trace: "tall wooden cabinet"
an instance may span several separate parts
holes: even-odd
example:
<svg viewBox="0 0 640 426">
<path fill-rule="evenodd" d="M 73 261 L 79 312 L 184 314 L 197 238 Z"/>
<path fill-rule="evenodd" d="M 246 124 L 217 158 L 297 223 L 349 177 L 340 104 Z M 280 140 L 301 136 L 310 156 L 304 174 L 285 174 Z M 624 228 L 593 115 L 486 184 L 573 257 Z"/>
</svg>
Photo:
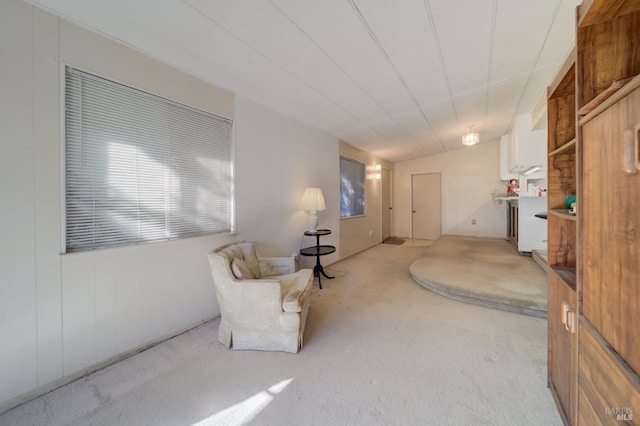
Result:
<svg viewBox="0 0 640 426">
<path fill-rule="evenodd" d="M 549 173 L 549 223 L 548 227 L 549 263 L 549 385 L 565 423 L 585 425 L 618 424 L 640 424 L 640 271 L 640 0 L 585 0 L 577 9 L 576 28 L 576 48 L 548 91 Z M 569 217 L 565 212 L 564 198 L 573 194 L 577 195 L 577 216 Z"/>
<path fill-rule="evenodd" d="M 576 196 L 577 182 L 577 155 L 575 83 L 575 50 L 570 55 L 548 91 L 548 248 L 548 352 L 548 383 L 565 423 L 572 424 L 576 415 L 577 363 L 577 315 L 578 311 L 577 292 L 577 216 L 569 212 L 566 203 L 566 196 Z"/>
</svg>

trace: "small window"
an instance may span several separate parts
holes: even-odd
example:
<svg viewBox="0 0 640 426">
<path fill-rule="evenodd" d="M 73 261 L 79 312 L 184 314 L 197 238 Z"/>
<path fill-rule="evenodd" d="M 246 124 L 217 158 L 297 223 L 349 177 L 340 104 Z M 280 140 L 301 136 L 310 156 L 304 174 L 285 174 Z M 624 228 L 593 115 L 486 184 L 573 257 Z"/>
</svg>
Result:
<svg viewBox="0 0 640 426">
<path fill-rule="evenodd" d="M 365 164 L 345 157 L 340 157 L 340 210 L 342 218 L 356 216 L 365 214 Z"/>
<path fill-rule="evenodd" d="M 65 239 L 67 252 L 180 238 L 203 234 L 230 231 L 232 226 L 232 172 L 231 121 L 100 77 L 67 67 L 65 82 Z"/>
</svg>

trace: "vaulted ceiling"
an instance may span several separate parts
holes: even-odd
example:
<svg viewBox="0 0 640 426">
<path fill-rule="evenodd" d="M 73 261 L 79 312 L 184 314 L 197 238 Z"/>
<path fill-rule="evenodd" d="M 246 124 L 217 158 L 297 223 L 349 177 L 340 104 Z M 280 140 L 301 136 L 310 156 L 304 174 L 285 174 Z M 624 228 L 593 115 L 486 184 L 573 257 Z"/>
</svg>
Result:
<svg viewBox="0 0 640 426">
<path fill-rule="evenodd" d="M 472 125 L 486 144 L 507 133 L 517 114 L 530 112 L 545 93 L 548 84 L 573 45 L 576 0 L 27 0 L 28 2 L 125 44 L 204 80 L 265 105 L 392 162 L 459 149 L 461 135 Z"/>
</svg>

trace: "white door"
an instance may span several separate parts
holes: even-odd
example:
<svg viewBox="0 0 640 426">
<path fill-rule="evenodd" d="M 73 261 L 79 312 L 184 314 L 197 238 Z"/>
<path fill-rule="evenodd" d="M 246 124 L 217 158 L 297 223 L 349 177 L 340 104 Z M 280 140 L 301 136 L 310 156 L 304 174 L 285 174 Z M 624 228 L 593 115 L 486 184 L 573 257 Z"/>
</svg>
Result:
<svg viewBox="0 0 640 426">
<path fill-rule="evenodd" d="M 381 201 L 382 233 L 382 241 L 391 236 L 392 201 L 391 200 L 392 195 L 391 192 L 391 171 L 383 167 L 381 177 Z"/>
<path fill-rule="evenodd" d="M 442 235 L 442 212 L 441 201 L 442 197 L 441 188 L 441 173 L 429 173 L 412 175 L 412 238 L 419 239 L 436 240 Z"/>
</svg>

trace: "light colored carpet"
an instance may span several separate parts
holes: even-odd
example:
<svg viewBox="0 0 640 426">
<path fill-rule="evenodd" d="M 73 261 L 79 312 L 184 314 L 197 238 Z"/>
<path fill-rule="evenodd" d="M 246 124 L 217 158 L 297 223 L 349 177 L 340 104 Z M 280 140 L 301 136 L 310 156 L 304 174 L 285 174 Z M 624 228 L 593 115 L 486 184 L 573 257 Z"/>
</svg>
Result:
<svg viewBox="0 0 640 426">
<path fill-rule="evenodd" d="M 413 282 L 408 271 L 410 264 L 423 256 L 428 248 L 382 244 L 327 268 L 337 279 L 327 281 L 324 290 L 314 288 L 303 348 L 299 354 L 227 350 L 217 342 L 217 319 L 0 415 L 0 424 L 8 425 L 310 425 L 562 425 L 546 382 L 546 322 L 541 319 L 452 301 L 425 290 Z"/>
<path fill-rule="evenodd" d="M 411 264 L 410 272 L 415 281 L 424 287 L 441 295 L 457 300 L 512 312 L 546 318 L 547 310 L 547 285 L 546 274 L 532 258 L 519 255 L 507 241 L 498 239 L 450 236 L 444 236 L 432 244 L 423 256 Z"/>
</svg>

